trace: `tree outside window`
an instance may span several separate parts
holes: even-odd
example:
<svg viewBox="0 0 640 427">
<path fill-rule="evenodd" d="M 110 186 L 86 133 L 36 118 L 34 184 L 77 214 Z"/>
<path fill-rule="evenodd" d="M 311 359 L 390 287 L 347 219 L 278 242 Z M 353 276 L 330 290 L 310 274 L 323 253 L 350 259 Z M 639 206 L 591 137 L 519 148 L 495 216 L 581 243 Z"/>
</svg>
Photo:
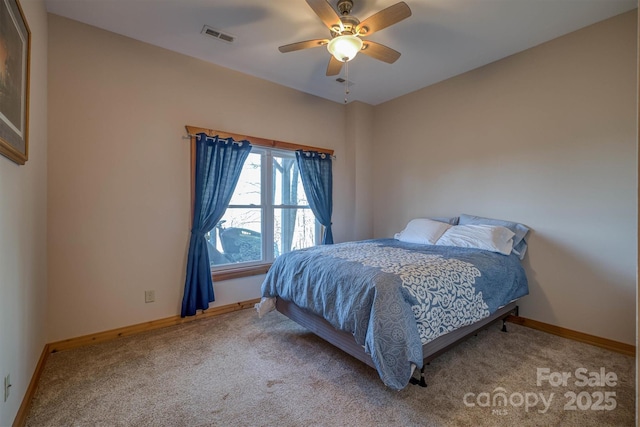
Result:
<svg viewBox="0 0 640 427">
<path fill-rule="evenodd" d="M 229 206 L 220 222 L 207 235 L 210 261 L 213 269 L 272 262 L 274 258 L 283 253 L 315 245 L 320 234 L 319 225 L 308 204 L 293 152 L 255 146 L 245 163 L 237 186 Z"/>
</svg>

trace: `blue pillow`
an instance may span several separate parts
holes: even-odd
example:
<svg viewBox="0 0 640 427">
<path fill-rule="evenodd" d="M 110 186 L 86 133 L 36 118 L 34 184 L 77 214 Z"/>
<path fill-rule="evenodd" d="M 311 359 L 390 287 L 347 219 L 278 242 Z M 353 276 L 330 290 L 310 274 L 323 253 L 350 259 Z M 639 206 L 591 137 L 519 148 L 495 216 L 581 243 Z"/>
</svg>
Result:
<svg viewBox="0 0 640 427">
<path fill-rule="evenodd" d="M 527 249 L 527 244 L 525 238 L 530 229 L 522 224 L 510 221 L 488 218 L 464 214 L 460 214 L 458 225 L 470 225 L 474 224 L 496 225 L 506 227 L 515 233 L 513 240 L 513 252 L 517 254 L 521 260 L 523 259 Z"/>
<path fill-rule="evenodd" d="M 452 225 L 458 225 L 458 223 L 459 217 L 455 216 L 456 217 L 433 217 L 427 218 L 436 221 L 441 222 Z"/>
</svg>

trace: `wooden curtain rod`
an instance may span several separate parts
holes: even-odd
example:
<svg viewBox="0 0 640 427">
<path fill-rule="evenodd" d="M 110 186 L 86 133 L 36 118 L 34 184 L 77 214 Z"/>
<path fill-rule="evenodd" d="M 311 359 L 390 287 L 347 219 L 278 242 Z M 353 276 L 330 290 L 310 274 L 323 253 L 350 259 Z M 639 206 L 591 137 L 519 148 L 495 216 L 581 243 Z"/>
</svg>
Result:
<svg viewBox="0 0 640 427">
<path fill-rule="evenodd" d="M 186 125 L 187 135 L 191 138 L 200 133 L 204 133 L 210 136 L 215 136 L 217 135 L 222 138 L 232 138 L 237 141 L 244 140 L 248 140 L 252 145 L 277 148 L 294 151 L 298 150 L 311 151 L 315 151 L 333 156 L 334 150 L 286 142 L 256 137 L 237 134 L 223 131 L 208 129 Z"/>
</svg>

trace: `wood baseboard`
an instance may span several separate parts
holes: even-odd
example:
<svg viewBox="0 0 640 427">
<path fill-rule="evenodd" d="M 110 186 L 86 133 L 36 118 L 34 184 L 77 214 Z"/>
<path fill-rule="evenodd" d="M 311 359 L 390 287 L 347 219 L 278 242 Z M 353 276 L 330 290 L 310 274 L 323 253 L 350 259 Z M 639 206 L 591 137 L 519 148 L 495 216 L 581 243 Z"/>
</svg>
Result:
<svg viewBox="0 0 640 427">
<path fill-rule="evenodd" d="M 162 328 L 220 315 L 240 310 L 251 308 L 261 300 L 258 298 L 218 307 L 210 308 L 193 316 L 182 318 L 179 316 L 175 316 L 93 334 L 69 339 L 51 343 L 45 345 L 31 380 L 14 421 L 11 427 L 22 427 L 25 425 L 27 416 L 41 375 L 49 355 L 52 353 L 115 339 L 121 337 L 130 336 L 138 333 Z"/>
<path fill-rule="evenodd" d="M 25 425 L 29 409 L 30 409 L 32 398 L 34 397 L 37 386 L 47 360 L 50 353 L 49 344 L 45 344 L 31 380 L 16 416 L 12 425 L 14 427 L 22 427 Z"/>
<path fill-rule="evenodd" d="M 508 316 L 507 321 L 534 329 L 577 341 L 582 342 L 603 348 L 632 357 L 636 357 L 636 346 L 627 344 L 604 338 L 572 330 L 530 319 L 518 316 Z"/>
<path fill-rule="evenodd" d="M 243 309 L 252 308 L 254 304 L 259 302 L 261 299 L 254 299 L 218 307 L 210 308 L 193 316 L 182 318 L 178 315 L 166 318 L 124 327 L 111 330 L 50 343 L 49 345 L 51 353 L 106 341 L 143 332 L 185 323 L 201 319 L 215 316 Z"/>
</svg>

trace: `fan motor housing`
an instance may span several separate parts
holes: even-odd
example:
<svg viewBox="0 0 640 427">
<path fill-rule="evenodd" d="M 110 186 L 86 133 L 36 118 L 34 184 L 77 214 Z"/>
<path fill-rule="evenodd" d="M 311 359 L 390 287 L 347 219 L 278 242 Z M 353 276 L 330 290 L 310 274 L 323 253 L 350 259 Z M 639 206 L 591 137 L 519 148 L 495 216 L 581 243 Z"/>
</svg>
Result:
<svg viewBox="0 0 640 427">
<path fill-rule="evenodd" d="M 356 34 L 356 28 L 361 22 L 355 17 L 350 15 L 340 16 L 341 26 L 336 25 L 331 28 L 331 33 L 332 37 L 349 34 L 354 35 Z"/>
</svg>

